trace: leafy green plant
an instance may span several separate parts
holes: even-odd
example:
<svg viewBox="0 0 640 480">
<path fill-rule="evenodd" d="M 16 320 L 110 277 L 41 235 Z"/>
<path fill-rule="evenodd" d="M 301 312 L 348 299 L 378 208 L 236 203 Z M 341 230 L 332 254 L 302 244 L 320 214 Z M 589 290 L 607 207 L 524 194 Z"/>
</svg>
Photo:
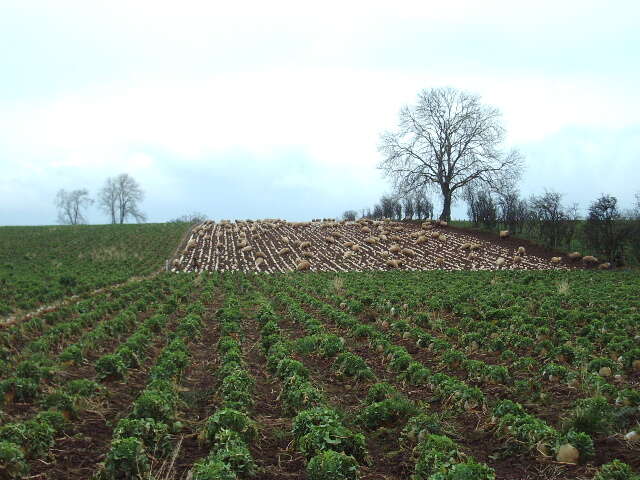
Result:
<svg viewBox="0 0 640 480">
<path fill-rule="evenodd" d="M 0 478 L 10 480 L 23 478 L 29 471 L 29 467 L 25 459 L 22 448 L 18 445 L 9 441 L 0 440 Z"/>
<path fill-rule="evenodd" d="M 169 425 L 173 424 L 175 417 L 176 400 L 172 390 L 148 389 L 141 393 L 134 403 L 131 417 L 141 419 L 154 419 L 155 421 L 164 423 Z"/>
<path fill-rule="evenodd" d="M 584 399 L 578 401 L 574 410 L 565 423 L 566 428 L 591 435 L 602 433 L 608 433 L 611 431 L 615 421 L 614 412 L 614 407 L 608 403 L 607 399 L 602 396 Z"/>
<path fill-rule="evenodd" d="M 224 408 L 216 411 L 213 415 L 209 417 L 205 423 L 204 429 L 202 433 L 202 438 L 207 440 L 210 444 L 214 442 L 216 437 L 221 431 L 226 429 L 236 432 L 246 442 L 252 441 L 257 436 L 257 428 L 256 424 L 246 413 L 230 408 Z"/>
<path fill-rule="evenodd" d="M 170 427 L 164 423 L 156 421 L 151 418 L 123 418 L 118 423 L 113 433 L 114 439 L 132 437 L 142 441 L 145 448 L 156 456 L 165 456 L 170 452 L 171 446 Z"/>
<path fill-rule="evenodd" d="M 309 459 L 318 454 L 330 449 L 348 454 L 352 456 L 360 461 L 364 461 L 366 454 L 365 437 L 361 434 L 353 432 L 342 425 L 330 424 L 310 425 L 307 433 L 301 436 L 297 442 L 300 452 Z"/>
<path fill-rule="evenodd" d="M 105 480 L 132 480 L 140 478 L 149 471 L 149 463 L 142 440 L 131 437 L 126 438 L 118 438 L 113 440 L 105 461 L 104 474 Z"/>
<path fill-rule="evenodd" d="M 369 388 L 365 402 L 369 404 L 382 401 L 388 398 L 398 395 L 397 389 L 391 385 L 385 382 L 378 382 L 373 385 Z"/>
<path fill-rule="evenodd" d="M 359 356 L 347 351 L 340 354 L 335 360 L 334 367 L 338 373 L 344 375 L 362 380 L 368 379 L 372 379 L 375 377 L 372 370 L 367 365 L 365 361 Z"/>
<path fill-rule="evenodd" d="M 428 480 L 442 468 L 445 468 L 458 462 L 462 457 L 455 442 L 446 436 L 431 434 L 425 437 L 423 441 L 418 444 L 414 451 L 417 458 L 414 471 L 416 480 Z"/>
<path fill-rule="evenodd" d="M 434 415 L 423 413 L 410 418 L 401 433 L 401 441 L 404 443 L 416 444 L 415 443 L 423 440 L 427 435 L 434 434 L 440 435 L 442 432 L 442 427 L 437 418 Z"/>
<path fill-rule="evenodd" d="M 480 464 L 471 459 L 463 463 L 458 463 L 452 466 L 448 471 L 437 473 L 428 478 L 430 480 L 495 480 L 495 471 L 485 464 Z"/>
<path fill-rule="evenodd" d="M 193 465 L 193 480 L 237 480 L 237 476 L 228 464 L 217 458 L 206 458 L 200 460 Z"/>
<path fill-rule="evenodd" d="M 373 403 L 362 409 L 358 415 L 358 423 L 369 429 L 375 429 L 384 425 L 388 425 L 416 414 L 418 410 L 413 403 L 404 397 L 399 396 L 395 396 L 381 401 Z"/>
<path fill-rule="evenodd" d="M 214 440 L 214 448 L 210 458 L 214 460 L 218 460 L 230 466 L 232 471 L 241 476 L 251 476 L 255 474 L 256 470 L 256 466 L 246 444 L 242 439 L 239 434 L 231 430 L 224 429 L 219 431 Z"/>
<path fill-rule="evenodd" d="M 29 420 L 19 423 L 9 423 L 0 427 L 0 441 L 8 441 L 20 446 L 24 449 L 27 456 L 31 458 L 39 458 L 46 454 L 53 445 L 55 433 L 55 428 L 48 423 L 34 420 Z"/>
<path fill-rule="evenodd" d="M 640 480 L 640 475 L 634 474 L 630 466 L 616 459 L 615 458 L 612 462 L 602 465 L 593 480 Z"/>
<path fill-rule="evenodd" d="M 587 434 L 583 432 L 578 432 L 571 430 L 557 439 L 556 444 L 556 449 L 565 444 L 570 444 L 578 450 L 580 455 L 580 463 L 592 458 L 596 455 L 592 438 Z"/>
<path fill-rule="evenodd" d="M 327 450 L 311 458 L 307 466 L 306 472 L 308 480 L 357 480 L 358 476 L 358 464 L 355 458 L 342 452 L 337 452 L 333 450 Z"/>
<path fill-rule="evenodd" d="M 123 379 L 128 368 L 122 358 L 116 354 L 106 354 L 97 360 L 95 366 L 96 373 L 99 380 L 112 379 Z"/>
</svg>

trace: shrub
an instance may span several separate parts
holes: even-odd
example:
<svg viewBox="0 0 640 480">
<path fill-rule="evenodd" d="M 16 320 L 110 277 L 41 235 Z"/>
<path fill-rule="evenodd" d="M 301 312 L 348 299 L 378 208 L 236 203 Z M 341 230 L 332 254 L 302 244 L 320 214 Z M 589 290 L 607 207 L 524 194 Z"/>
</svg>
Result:
<svg viewBox="0 0 640 480">
<path fill-rule="evenodd" d="M 327 450 L 311 458 L 307 466 L 307 476 L 309 480 L 357 480 L 358 476 L 358 465 L 356 460 L 352 457 L 341 452 L 337 452 L 333 450 Z"/>
</svg>

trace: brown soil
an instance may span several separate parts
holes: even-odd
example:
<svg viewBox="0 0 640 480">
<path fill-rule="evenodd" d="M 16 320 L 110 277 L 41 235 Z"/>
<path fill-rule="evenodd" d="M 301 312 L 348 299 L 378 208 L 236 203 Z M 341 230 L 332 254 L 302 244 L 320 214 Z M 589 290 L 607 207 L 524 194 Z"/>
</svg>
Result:
<svg viewBox="0 0 640 480">
<path fill-rule="evenodd" d="M 215 312 L 222 303 L 222 298 L 219 293 L 213 304 L 207 306 L 208 311 L 204 318 L 204 327 L 201 338 L 189 344 L 189 350 L 192 355 L 191 363 L 187 368 L 180 383 L 181 389 L 181 398 L 186 406 L 180 413 L 178 418 L 186 424 L 180 437 L 182 441 L 174 469 L 174 478 L 185 478 L 188 472 L 196 461 L 207 456 L 209 452 L 208 447 L 200 443 L 197 438 L 206 419 L 216 410 L 217 406 L 214 402 L 215 385 L 214 374 L 217 368 L 218 359 L 216 347 L 219 338 L 218 323 L 215 318 Z"/>
<path fill-rule="evenodd" d="M 266 359 L 260 350 L 259 337 L 260 326 L 253 316 L 249 316 L 244 322 L 243 329 L 245 336 L 243 347 L 245 359 L 250 373 L 255 378 L 253 418 L 259 425 L 259 439 L 251 445 L 251 452 L 260 472 L 258 476 L 262 480 L 290 479 L 305 479 L 305 458 L 291 446 L 291 419 L 282 413 L 281 404 L 278 398 L 279 391 L 276 380 L 265 371 Z"/>
</svg>

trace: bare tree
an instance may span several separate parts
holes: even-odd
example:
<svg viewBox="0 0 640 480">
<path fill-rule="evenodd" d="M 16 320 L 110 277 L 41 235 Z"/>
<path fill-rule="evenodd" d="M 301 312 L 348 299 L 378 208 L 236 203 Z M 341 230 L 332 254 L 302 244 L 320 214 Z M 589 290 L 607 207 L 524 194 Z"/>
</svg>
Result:
<svg viewBox="0 0 640 480">
<path fill-rule="evenodd" d="M 199 224 L 203 222 L 208 219 L 207 215 L 197 212 L 191 212 L 193 213 L 183 215 L 171 220 L 167 223 L 182 223 L 195 224 Z"/>
<path fill-rule="evenodd" d="M 394 216 L 397 220 L 401 220 L 402 218 L 402 205 L 399 198 L 393 198 L 392 201 L 393 210 Z"/>
<path fill-rule="evenodd" d="M 514 234 L 517 234 L 524 229 L 524 226 L 529 217 L 529 207 L 526 200 L 521 198 L 520 197 L 517 191 L 513 190 L 499 195 L 497 201 L 499 209 L 499 222 Z"/>
<path fill-rule="evenodd" d="M 609 262 L 614 262 L 618 265 L 624 265 L 624 246 L 631 233 L 631 225 L 623 219 L 622 215 L 617 207 L 617 198 L 609 195 L 601 195 L 598 199 L 591 204 L 584 231 L 585 237 L 587 244 L 597 252 L 605 257 Z"/>
<path fill-rule="evenodd" d="M 145 214 L 139 209 L 139 204 L 144 198 L 144 193 L 137 181 L 127 174 L 123 173 L 113 178 L 108 178 L 103 188 L 99 194 L 99 205 L 111 218 L 111 223 L 118 223 L 123 224 L 129 217 L 133 217 L 138 223 L 144 222 L 146 218 Z"/>
<path fill-rule="evenodd" d="M 478 96 L 450 88 L 437 88 L 420 92 L 416 106 L 405 106 L 400 110 L 399 130 L 382 134 L 379 149 L 384 157 L 378 166 L 393 183 L 398 192 L 403 195 L 424 187 L 441 190 L 444 205 L 439 219 L 450 221 L 452 202 L 462 188 L 472 183 L 481 184 L 494 190 L 505 190 L 505 186 L 512 184 L 519 178 L 523 165 L 521 155 L 515 149 L 505 153 L 499 147 L 503 141 L 505 133 L 498 109 L 481 104 Z"/>
<path fill-rule="evenodd" d="M 82 210 L 92 204 L 93 200 L 88 197 L 89 193 L 87 189 L 79 189 L 68 192 L 62 188 L 56 195 L 55 204 L 58 209 L 58 223 L 73 225 L 88 223 L 82 211 Z"/>
<path fill-rule="evenodd" d="M 382 217 L 387 218 L 393 218 L 395 211 L 394 206 L 394 201 L 392 197 L 387 195 L 383 195 L 380 200 L 380 205 L 382 212 Z"/>
<path fill-rule="evenodd" d="M 354 210 L 348 210 L 344 212 L 343 211 L 342 218 L 343 220 L 350 221 L 355 221 L 357 216 L 357 212 Z"/>
<path fill-rule="evenodd" d="M 482 225 L 488 229 L 493 229 L 497 226 L 498 212 L 496 202 L 490 192 L 485 190 L 477 190 L 468 185 L 464 192 L 464 198 L 467 203 L 468 207 L 467 213 L 474 226 Z"/>
<path fill-rule="evenodd" d="M 413 195 L 413 199 L 415 211 L 417 218 L 421 220 L 424 219 L 429 219 L 433 218 L 433 214 L 434 206 L 425 189 L 421 189 L 414 192 Z"/>
<path fill-rule="evenodd" d="M 404 217 L 409 220 L 412 220 L 415 213 L 414 202 L 414 200 L 412 196 L 408 196 L 403 199 L 404 215 Z"/>
</svg>

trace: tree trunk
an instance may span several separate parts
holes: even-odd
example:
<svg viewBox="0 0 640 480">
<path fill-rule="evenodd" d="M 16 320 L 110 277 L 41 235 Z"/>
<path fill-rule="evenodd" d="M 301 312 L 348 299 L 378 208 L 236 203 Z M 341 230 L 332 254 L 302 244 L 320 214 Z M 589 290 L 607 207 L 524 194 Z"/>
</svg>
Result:
<svg viewBox="0 0 640 480">
<path fill-rule="evenodd" d="M 451 218 L 451 208 L 452 196 L 451 192 L 448 187 L 442 186 L 443 204 L 443 208 L 441 213 L 439 219 L 449 222 Z"/>
</svg>

